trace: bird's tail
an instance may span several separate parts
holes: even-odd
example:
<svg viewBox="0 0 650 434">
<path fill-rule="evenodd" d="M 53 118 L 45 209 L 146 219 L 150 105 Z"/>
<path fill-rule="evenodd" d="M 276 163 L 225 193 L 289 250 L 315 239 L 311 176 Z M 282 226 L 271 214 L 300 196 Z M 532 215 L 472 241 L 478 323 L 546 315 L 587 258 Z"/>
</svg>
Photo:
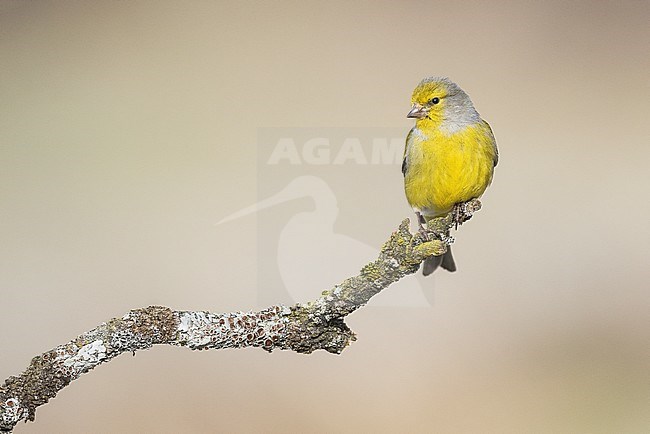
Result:
<svg viewBox="0 0 650 434">
<path fill-rule="evenodd" d="M 449 245 L 446 253 L 440 256 L 433 256 L 428 258 L 424 261 L 423 268 L 423 275 L 427 276 L 431 274 L 440 266 L 444 269 L 450 272 L 456 272 L 456 265 L 451 251 L 451 247 Z"/>
</svg>

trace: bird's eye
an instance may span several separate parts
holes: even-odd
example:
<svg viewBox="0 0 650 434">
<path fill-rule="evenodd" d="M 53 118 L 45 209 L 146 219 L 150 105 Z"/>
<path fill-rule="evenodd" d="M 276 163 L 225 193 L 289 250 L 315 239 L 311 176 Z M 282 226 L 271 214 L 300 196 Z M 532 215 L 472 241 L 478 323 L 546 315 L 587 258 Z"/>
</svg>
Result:
<svg viewBox="0 0 650 434">
<path fill-rule="evenodd" d="M 438 97 L 434 97 L 434 98 L 430 100 L 430 103 L 434 104 L 438 104 L 440 101 L 440 99 Z"/>
</svg>

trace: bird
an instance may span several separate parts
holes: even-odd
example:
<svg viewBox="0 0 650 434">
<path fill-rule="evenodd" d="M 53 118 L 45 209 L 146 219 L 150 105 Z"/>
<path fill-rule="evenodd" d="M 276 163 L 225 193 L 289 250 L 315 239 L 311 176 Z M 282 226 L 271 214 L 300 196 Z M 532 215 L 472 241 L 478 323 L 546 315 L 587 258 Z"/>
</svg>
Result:
<svg viewBox="0 0 650 434">
<path fill-rule="evenodd" d="M 415 119 L 415 125 L 407 135 L 402 169 L 406 199 L 416 214 L 421 231 L 425 224 L 433 218 L 442 216 L 452 211 L 454 206 L 480 197 L 491 183 L 499 157 L 496 141 L 490 125 L 479 115 L 470 98 L 458 85 L 446 77 L 430 77 L 422 80 L 413 91 L 411 99 L 412 106 L 406 117 Z M 451 272 L 457 271 L 450 247 L 444 255 L 427 258 L 423 266 L 423 273 L 426 277 L 440 267 Z"/>
</svg>

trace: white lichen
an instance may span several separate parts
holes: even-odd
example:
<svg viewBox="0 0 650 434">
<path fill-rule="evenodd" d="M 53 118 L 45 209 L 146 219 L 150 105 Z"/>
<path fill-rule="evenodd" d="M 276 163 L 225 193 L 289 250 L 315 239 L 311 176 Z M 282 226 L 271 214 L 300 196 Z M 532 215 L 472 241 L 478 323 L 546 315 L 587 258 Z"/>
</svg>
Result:
<svg viewBox="0 0 650 434">
<path fill-rule="evenodd" d="M 225 314 L 214 314 L 203 312 L 184 312 L 179 315 L 178 336 L 177 340 L 178 344 L 187 346 L 192 349 L 219 348 L 237 348 L 249 346 L 260 346 L 268 350 L 272 349 L 284 334 L 287 319 L 280 314 L 288 315 L 292 310 L 283 306 L 275 306 L 258 312 L 236 312 Z"/>
<path fill-rule="evenodd" d="M 103 361 L 106 357 L 106 347 L 101 339 L 92 342 L 83 346 L 74 354 L 63 353 L 63 355 L 59 355 L 56 360 L 61 363 L 67 370 L 71 370 L 74 375 L 77 376 L 93 368 Z"/>
<path fill-rule="evenodd" d="M 22 417 L 23 410 L 21 406 L 18 398 L 10 398 L 0 404 L 0 407 L 2 407 L 2 426 L 11 426 L 16 424 Z"/>
<path fill-rule="evenodd" d="M 213 323 L 205 312 L 185 312 L 180 317 L 180 323 L 178 327 L 178 331 L 181 336 L 181 340 L 185 342 L 191 348 L 204 346 L 210 343 L 211 340 L 210 335 L 207 331 L 209 325 Z"/>
</svg>

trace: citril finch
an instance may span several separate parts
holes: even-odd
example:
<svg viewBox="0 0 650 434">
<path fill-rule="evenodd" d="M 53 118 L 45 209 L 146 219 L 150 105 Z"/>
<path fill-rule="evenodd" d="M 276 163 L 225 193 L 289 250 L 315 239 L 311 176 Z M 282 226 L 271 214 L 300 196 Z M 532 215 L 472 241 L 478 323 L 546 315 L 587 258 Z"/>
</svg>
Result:
<svg viewBox="0 0 650 434">
<path fill-rule="evenodd" d="M 494 136 L 488 123 L 480 117 L 468 95 L 456 84 L 447 78 L 438 77 L 423 79 L 414 90 L 411 99 L 412 107 L 407 116 L 416 120 L 407 137 L 402 170 L 404 176 L 406 199 L 416 213 L 421 226 L 431 219 L 451 212 L 455 205 L 480 197 L 492 181 L 494 169 L 498 161 L 498 152 Z M 456 267 L 450 247 L 444 255 L 431 257 L 426 260 L 423 267 L 423 275 L 429 275 L 440 266 L 449 271 L 455 271 Z"/>
</svg>

